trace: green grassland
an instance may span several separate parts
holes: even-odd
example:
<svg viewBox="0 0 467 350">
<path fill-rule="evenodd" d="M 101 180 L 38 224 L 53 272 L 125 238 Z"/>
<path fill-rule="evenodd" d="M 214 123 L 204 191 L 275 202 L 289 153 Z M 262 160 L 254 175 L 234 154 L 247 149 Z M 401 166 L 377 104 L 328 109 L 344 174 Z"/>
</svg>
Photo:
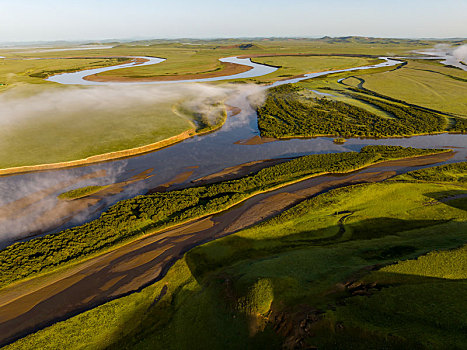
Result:
<svg viewBox="0 0 467 350">
<path fill-rule="evenodd" d="M 11 344 L 5 349 L 53 349 L 58 346 L 69 349 L 240 349 L 274 349 L 315 346 L 321 349 L 432 349 L 463 348 L 467 340 L 465 330 L 467 323 L 465 248 L 446 250 L 465 246 L 467 239 L 467 198 L 458 195 L 467 193 L 466 178 L 467 162 L 409 173 L 380 183 L 350 186 L 334 190 L 305 201 L 264 223 L 192 249 L 170 269 L 163 279 L 137 293 L 115 300 L 54 325 Z"/>
<path fill-rule="evenodd" d="M 447 152 L 443 149 L 420 149 L 391 146 L 365 146 L 358 152 L 351 152 L 309 155 L 263 169 L 257 173 L 239 179 L 179 190 L 140 196 L 119 202 L 111 207 L 97 219 L 83 225 L 24 242 L 15 243 L 0 251 L 0 286 L 4 287 L 12 282 L 63 266 L 72 261 L 78 261 L 90 255 L 96 254 L 142 235 L 191 220 L 223 211 L 254 195 L 314 176 L 329 173 L 343 173 L 355 170 L 381 161 L 428 154 Z"/>
<path fill-rule="evenodd" d="M 0 156 L 0 168 L 4 168 L 71 161 L 105 153 L 134 148 L 157 142 L 191 129 L 195 128 L 191 114 L 173 113 L 173 104 L 180 102 L 175 100 L 173 103 L 155 104 L 142 108 L 138 106 L 131 106 L 114 110 L 87 110 L 77 109 L 69 112 L 63 111 L 58 114 L 44 114 L 39 112 L 34 116 L 34 120 L 26 119 L 20 122 L 9 124 L 0 130 L 0 145 L 2 149 Z"/>
<path fill-rule="evenodd" d="M 64 192 L 58 195 L 57 198 L 67 200 L 79 199 L 80 198 L 85 197 L 98 192 L 108 187 L 109 186 L 99 186 L 96 185 L 92 186 L 88 186 L 79 188 Z"/>
</svg>

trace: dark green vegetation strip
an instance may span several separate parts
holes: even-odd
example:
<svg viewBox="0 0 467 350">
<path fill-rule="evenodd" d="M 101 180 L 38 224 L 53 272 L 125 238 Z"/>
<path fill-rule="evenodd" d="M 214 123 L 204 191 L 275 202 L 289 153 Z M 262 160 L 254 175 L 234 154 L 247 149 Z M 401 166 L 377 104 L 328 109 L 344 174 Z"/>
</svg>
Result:
<svg viewBox="0 0 467 350">
<path fill-rule="evenodd" d="M 467 132 L 467 120 L 455 117 L 451 117 L 454 121 L 451 126 L 447 117 L 424 108 L 403 105 L 401 101 L 384 101 L 370 96 L 366 89 L 348 88 L 359 93 L 348 92 L 347 94 L 353 98 L 373 105 L 389 114 L 393 118 L 383 118 L 365 109 L 342 102 L 324 98 L 307 98 L 301 93 L 302 89 L 294 85 L 282 85 L 269 90 L 265 103 L 258 110 L 258 125 L 262 136 L 280 138 L 284 138 L 297 136 L 310 137 L 321 135 L 333 135 L 347 137 L 388 137 L 405 136 L 443 132 Z"/>
<path fill-rule="evenodd" d="M 447 150 L 418 149 L 393 146 L 365 146 L 359 153 L 353 152 L 312 155 L 302 157 L 264 169 L 255 174 L 238 179 L 210 185 L 190 188 L 183 190 L 139 196 L 132 199 L 122 201 L 109 208 L 100 218 L 86 224 L 25 242 L 15 243 L 0 252 L 0 284 L 4 286 L 12 282 L 100 251 L 155 229 L 159 229 L 223 210 L 257 193 L 318 174 L 348 172 L 380 161 L 443 152 Z"/>
<path fill-rule="evenodd" d="M 357 185 L 333 190 L 303 202 L 279 216 L 262 224 L 192 249 L 170 269 L 162 280 L 139 292 L 113 301 L 31 335 L 11 345 L 8 349 L 100 348 L 121 349 L 265 349 L 303 348 L 340 349 L 461 349 L 467 342 L 466 264 L 467 258 L 467 198 L 459 196 L 467 193 L 465 181 L 467 162 L 411 172 L 381 183 Z"/>
<path fill-rule="evenodd" d="M 75 189 L 62 193 L 56 197 L 60 198 L 58 199 L 63 199 L 68 200 L 81 198 L 90 195 L 108 187 L 109 186 L 100 186 L 94 185 L 96 186 L 88 186 Z"/>
</svg>

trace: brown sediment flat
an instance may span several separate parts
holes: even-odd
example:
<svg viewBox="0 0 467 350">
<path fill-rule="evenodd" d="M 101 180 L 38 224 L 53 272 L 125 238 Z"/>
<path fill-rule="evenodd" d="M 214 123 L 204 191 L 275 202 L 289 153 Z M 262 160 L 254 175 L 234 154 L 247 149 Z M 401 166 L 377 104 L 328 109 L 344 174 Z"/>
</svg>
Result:
<svg viewBox="0 0 467 350">
<path fill-rule="evenodd" d="M 78 160 L 36 165 L 15 167 L 0 169 L 0 176 L 13 174 L 48 170 L 71 167 L 79 166 L 127 157 L 149 152 L 172 145 L 173 144 L 180 142 L 195 135 L 196 133 L 195 129 L 191 129 L 177 135 L 157 142 L 142 146 L 124 150 L 101 154 Z"/>
<path fill-rule="evenodd" d="M 285 77 L 282 79 L 277 80 L 279 81 L 283 81 L 293 79 L 305 78 L 305 75 L 303 74 L 299 74 L 301 75 L 297 75 L 289 77 Z M 312 72 L 307 72 L 309 73 L 305 73 L 308 74 Z"/>
<path fill-rule="evenodd" d="M 0 345 L 66 318 L 115 298 L 137 290 L 163 277 L 170 266 L 188 250 L 197 245 L 222 237 L 260 222 L 283 211 L 305 199 L 331 189 L 353 184 L 382 181 L 396 174 L 395 168 L 405 169 L 407 163 L 384 162 L 349 174 L 317 176 L 268 192 L 259 194 L 230 209 L 216 215 L 203 218 L 169 229 L 148 235 L 83 262 L 63 268 L 54 272 L 17 283 L 0 290 Z M 408 165 L 422 164 L 419 158 L 443 161 L 438 155 L 414 158 Z M 383 166 L 390 163 L 393 169 L 378 171 L 377 167 Z"/>
<path fill-rule="evenodd" d="M 229 113 L 230 116 L 234 116 L 240 114 L 242 110 L 240 109 L 242 108 L 232 106 L 230 105 L 225 104 L 226 109 Z"/>
<path fill-rule="evenodd" d="M 132 60 L 137 64 L 141 64 L 149 61 L 148 59 L 142 58 L 138 57 L 140 58 L 136 58 Z"/>
<path fill-rule="evenodd" d="M 205 185 L 210 183 L 234 179 L 240 177 L 256 172 L 266 167 L 282 163 L 289 160 L 294 158 L 278 158 L 276 159 L 270 159 L 255 161 L 250 162 L 231 167 L 226 168 L 218 172 L 197 179 L 190 181 L 197 185 Z"/>
<path fill-rule="evenodd" d="M 317 184 L 313 186 L 303 188 L 288 192 L 281 192 L 267 197 L 249 208 L 249 210 L 244 212 L 227 228 L 226 232 L 232 233 L 255 224 L 266 219 L 277 215 L 286 209 L 291 207 L 306 199 L 329 189 L 338 187 L 361 183 L 379 182 L 396 175 L 396 171 L 386 171 L 382 172 L 376 172 L 358 173 L 353 175 L 343 176 L 343 177 Z"/>
<path fill-rule="evenodd" d="M 222 69 L 210 72 L 189 74 L 158 76 L 141 77 L 121 76 L 111 76 L 95 74 L 84 77 L 83 79 L 98 82 L 136 82 L 159 81 L 173 81 L 182 80 L 201 79 L 226 76 L 246 72 L 254 68 L 253 67 L 231 63 L 225 62 L 221 62 Z"/>
<path fill-rule="evenodd" d="M 245 145 L 259 145 L 272 142 L 278 141 L 278 139 L 267 137 L 262 137 L 258 135 L 257 135 L 245 140 L 241 140 L 234 142 L 234 144 Z"/>
<path fill-rule="evenodd" d="M 446 152 L 438 154 L 429 155 L 403 159 L 384 162 L 377 165 L 382 166 L 388 167 L 393 166 L 420 166 L 433 164 L 446 161 L 452 158 L 457 152 Z"/>
<path fill-rule="evenodd" d="M 164 192 L 168 190 L 171 186 L 175 184 L 179 184 L 185 182 L 194 172 L 194 170 L 188 170 L 190 171 L 186 171 L 179 174 L 169 181 L 152 189 L 148 191 L 148 194 L 159 192 Z"/>
</svg>

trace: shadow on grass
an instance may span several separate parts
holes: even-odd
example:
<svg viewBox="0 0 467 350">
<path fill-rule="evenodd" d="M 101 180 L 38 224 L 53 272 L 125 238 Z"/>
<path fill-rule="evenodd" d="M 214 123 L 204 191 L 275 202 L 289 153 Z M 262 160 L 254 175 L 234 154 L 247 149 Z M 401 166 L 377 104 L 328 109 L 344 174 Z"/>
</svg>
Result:
<svg viewBox="0 0 467 350">
<path fill-rule="evenodd" d="M 185 254 L 185 260 L 191 274 L 198 286 L 194 289 L 182 284 L 162 297 L 156 296 L 148 303 L 149 307 L 138 309 L 114 334 L 114 341 L 110 349 L 159 348 L 164 344 L 171 344 L 172 348 L 181 349 L 280 349 L 284 340 L 284 331 L 277 332 L 277 326 L 266 322 L 267 315 L 254 315 L 238 307 L 244 299 L 251 303 L 255 296 L 249 297 L 255 285 L 268 276 L 273 276 L 269 296 L 273 308 L 288 308 L 278 296 L 286 284 L 291 293 L 303 294 L 303 276 L 295 276 L 292 267 L 287 277 L 268 269 L 281 265 L 282 259 L 285 265 L 289 253 L 299 251 L 306 265 L 306 257 L 316 255 L 316 249 L 325 249 L 330 257 L 336 253 L 346 254 L 339 273 L 346 269 L 344 275 L 350 276 L 366 265 L 391 263 L 397 260 L 411 258 L 439 247 L 432 242 L 419 239 L 420 235 L 404 237 L 404 231 L 446 224 L 446 220 L 405 220 L 381 217 L 348 224 L 338 224 L 323 229 L 306 231 L 280 238 L 255 239 L 232 235 L 192 249 Z M 335 337 L 323 342 L 326 346 L 319 348 L 350 348 L 341 346 L 347 342 L 363 349 L 359 344 L 366 344 L 366 349 L 376 344 L 382 348 L 416 349 L 420 343 L 402 338 L 355 327 L 346 329 L 343 333 L 335 332 Z M 430 283 L 435 279 L 416 276 L 401 276 L 397 274 L 391 281 L 387 274 L 385 280 L 375 281 L 386 286 L 407 283 L 416 284 Z M 336 276 L 327 276 L 318 294 L 307 295 L 309 302 L 322 298 L 322 294 L 334 286 Z M 316 261 L 310 261 L 308 266 L 302 266 L 302 270 L 326 270 L 333 260 L 324 260 L 316 266 Z M 333 305 L 350 296 L 348 292 L 328 296 L 329 305 Z M 247 267 L 259 263 L 264 270 L 254 270 L 254 277 L 244 275 L 252 273 Z M 459 241 L 440 237 L 444 244 L 454 247 Z M 339 251 L 341 244 L 353 244 L 351 249 Z M 267 292 L 259 290 L 258 301 L 264 299 Z M 297 325 L 293 319 L 288 326 L 292 332 Z M 387 236 L 395 236 L 394 240 L 380 240 Z M 301 308 L 299 304 L 291 308 Z M 274 262 L 271 266 L 266 262 Z"/>
<path fill-rule="evenodd" d="M 424 195 L 437 201 L 433 203 L 440 202 L 455 208 L 467 211 L 467 190 L 450 190 L 452 191 L 448 191 L 432 192 Z"/>
</svg>

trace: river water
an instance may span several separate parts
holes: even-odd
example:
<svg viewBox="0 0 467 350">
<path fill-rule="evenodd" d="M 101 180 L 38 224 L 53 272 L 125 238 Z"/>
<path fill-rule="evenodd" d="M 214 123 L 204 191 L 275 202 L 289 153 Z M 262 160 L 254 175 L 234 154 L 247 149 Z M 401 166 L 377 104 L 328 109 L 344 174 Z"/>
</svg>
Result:
<svg viewBox="0 0 467 350">
<path fill-rule="evenodd" d="M 47 227 L 47 219 L 45 214 L 51 211 L 57 203 L 56 195 L 68 189 L 91 185 L 101 185 L 124 181 L 151 168 L 149 178 L 126 185 L 121 193 L 110 195 L 72 217 L 64 224 L 54 227 L 55 230 L 76 225 L 98 217 L 103 210 L 119 200 L 133 197 L 174 179 L 179 174 L 186 172 L 187 176 L 181 183 L 189 183 L 190 181 L 238 164 L 267 159 L 299 156 L 309 154 L 356 151 L 367 145 L 395 145 L 425 148 L 451 148 L 458 152 L 451 161 L 465 160 L 467 155 L 467 135 L 453 134 L 444 134 L 412 137 L 408 138 L 374 139 L 364 139 L 354 138 L 341 145 L 333 144 L 333 138 L 323 137 L 285 140 L 252 145 L 237 143 L 259 135 L 257 124 L 257 114 L 247 101 L 248 96 L 240 94 L 230 98 L 227 103 L 242 109 L 241 113 L 227 117 L 226 123 L 216 132 L 191 138 L 167 148 L 133 157 L 80 167 L 0 177 L 0 188 L 3 198 L 0 202 L 0 215 L 2 206 L 26 198 L 32 194 L 42 193 L 57 186 L 61 188 L 30 201 L 19 209 L 25 213 L 12 220 L 0 217 L 0 246 L 25 237 L 31 232 L 41 230 L 52 233 L 52 227 Z M 196 82 L 244 78 L 268 74 L 278 68 L 253 63 L 248 59 L 228 58 L 223 61 L 250 65 L 254 68 L 246 72 L 230 76 L 195 80 Z M 54 76 L 48 79 L 63 84 L 95 84 L 82 78 L 105 70 L 134 66 L 134 62 L 128 64 Z M 396 65 L 399 61 L 383 58 L 384 62 L 371 66 L 309 74 L 303 77 L 276 82 L 274 86 L 302 80 L 337 72 L 365 69 Z M 91 174 L 102 170 L 106 171 L 106 176 L 80 180 L 87 174 Z M 140 65 L 160 63 L 164 59 L 153 59 Z M 69 183 L 64 187 L 60 187 L 60 183 Z M 175 83 L 173 82 L 150 82 L 154 83 Z"/>
</svg>

